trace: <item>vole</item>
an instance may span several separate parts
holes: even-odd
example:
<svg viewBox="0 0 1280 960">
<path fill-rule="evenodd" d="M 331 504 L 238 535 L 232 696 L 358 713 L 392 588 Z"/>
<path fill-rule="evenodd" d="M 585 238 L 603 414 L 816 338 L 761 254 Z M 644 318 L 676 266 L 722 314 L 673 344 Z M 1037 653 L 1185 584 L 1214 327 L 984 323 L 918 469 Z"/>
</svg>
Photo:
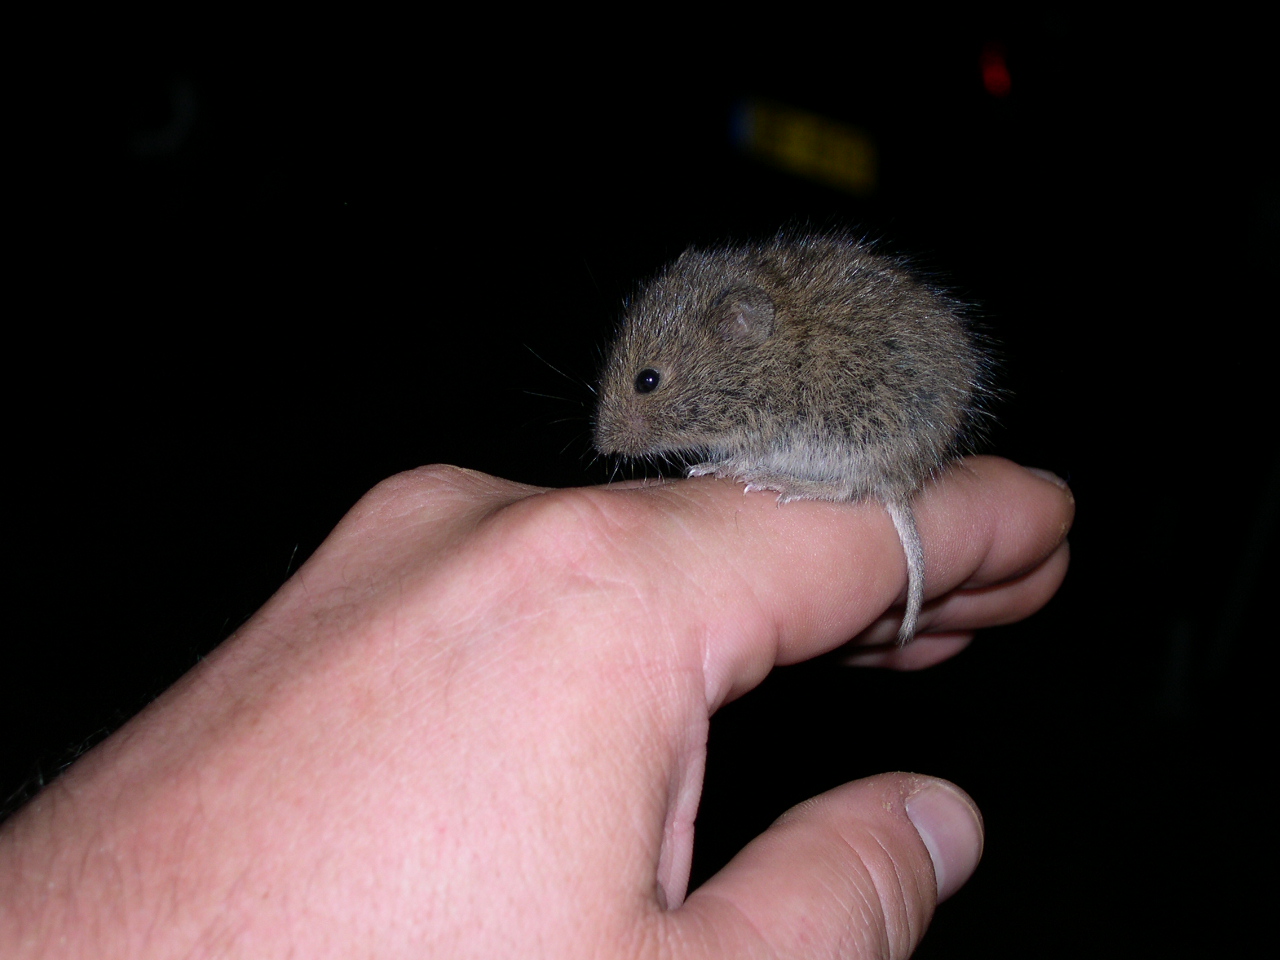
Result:
<svg viewBox="0 0 1280 960">
<path fill-rule="evenodd" d="M 906 554 L 909 594 L 897 642 L 912 640 L 923 598 L 924 560 L 910 501 L 922 485 L 967 449 L 989 389 L 990 354 L 953 299 L 913 275 L 901 264 L 842 233 L 782 233 L 771 241 L 686 251 L 645 285 L 626 309 L 602 372 L 594 423 L 594 445 L 599 453 L 630 458 L 683 457 L 690 477 L 712 474 L 778 493 L 780 502 L 809 498 L 841 501 L 878 500 L 888 509 Z"/>
</svg>

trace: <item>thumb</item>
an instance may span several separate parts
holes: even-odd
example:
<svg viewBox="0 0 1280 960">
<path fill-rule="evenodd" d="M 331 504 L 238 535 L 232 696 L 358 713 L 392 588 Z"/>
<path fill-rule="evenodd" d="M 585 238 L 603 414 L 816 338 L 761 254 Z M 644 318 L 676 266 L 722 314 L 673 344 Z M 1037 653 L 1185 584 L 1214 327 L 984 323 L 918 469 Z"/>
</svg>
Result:
<svg viewBox="0 0 1280 960">
<path fill-rule="evenodd" d="M 897 772 L 848 783 L 791 809 L 735 857 L 724 869 L 693 893 L 671 919 L 682 928 L 677 935 L 693 955 L 737 957 L 856 958 L 907 958 L 922 938 L 937 903 L 958 889 L 971 875 L 981 855 L 983 833 L 980 814 L 968 796 L 947 781 Z"/>
</svg>

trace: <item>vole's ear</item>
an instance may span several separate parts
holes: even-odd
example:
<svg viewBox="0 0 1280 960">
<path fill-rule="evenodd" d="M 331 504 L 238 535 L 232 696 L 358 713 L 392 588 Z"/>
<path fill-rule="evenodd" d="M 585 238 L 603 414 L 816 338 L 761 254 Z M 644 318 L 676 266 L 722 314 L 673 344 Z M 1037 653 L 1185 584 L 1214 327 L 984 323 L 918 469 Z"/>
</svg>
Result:
<svg viewBox="0 0 1280 960">
<path fill-rule="evenodd" d="M 711 318 L 717 333 L 723 341 L 752 345 L 761 343 L 773 333 L 775 310 L 773 301 L 764 290 L 753 286 L 739 286 L 725 291 L 718 299 L 711 312 Z"/>
</svg>

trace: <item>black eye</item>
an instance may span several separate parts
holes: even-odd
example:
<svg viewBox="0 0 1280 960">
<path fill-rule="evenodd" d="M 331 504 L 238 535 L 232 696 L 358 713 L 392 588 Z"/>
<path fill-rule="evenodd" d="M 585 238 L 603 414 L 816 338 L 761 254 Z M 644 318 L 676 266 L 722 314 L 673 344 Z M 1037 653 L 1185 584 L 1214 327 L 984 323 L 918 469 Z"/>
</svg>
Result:
<svg viewBox="0 0 1280 960">
<path fill-rule="evenodd" d="M 660 374 L 656 371 L 650 368 L 646 368 L 639 373 L 634 382 L 635 389 L 637 393 L 644 394 L 650 393 L 658 386 L 660 379 Z"/>
</svg>

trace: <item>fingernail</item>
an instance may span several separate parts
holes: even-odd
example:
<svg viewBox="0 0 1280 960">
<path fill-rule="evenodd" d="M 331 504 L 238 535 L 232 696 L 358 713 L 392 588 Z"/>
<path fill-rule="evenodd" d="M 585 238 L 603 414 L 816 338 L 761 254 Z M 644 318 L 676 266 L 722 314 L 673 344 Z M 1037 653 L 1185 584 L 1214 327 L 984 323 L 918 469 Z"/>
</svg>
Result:
<svg viewBox="0 0 1280 960">
<path fill-rule="evenodd" d="M 1067 489 L 1068 485 L 1066 481 L 1051 471 L 1039 468 L 1024 467 L 1027 471 L 1048 481 L 1063 489 Z"/>
<path fill-rule="evenodd" d="M 927 848 L 934 865 L 939 902 L 945 900 L 963 885 L 973 873 L 981 857 L 983 845 L 983 831 L 980 813 L 964 793 L 946 781 L 928 780 L 923 783 L 920 789 L 905 800 L 906 812 Z"/>
</svg>

